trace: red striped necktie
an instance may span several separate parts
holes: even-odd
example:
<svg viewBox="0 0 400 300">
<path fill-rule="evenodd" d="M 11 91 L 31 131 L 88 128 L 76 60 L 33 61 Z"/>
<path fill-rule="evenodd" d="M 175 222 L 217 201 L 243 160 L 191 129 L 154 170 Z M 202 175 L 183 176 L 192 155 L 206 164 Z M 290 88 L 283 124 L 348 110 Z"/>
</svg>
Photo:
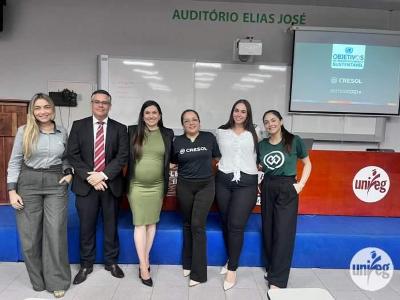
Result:
<svg viewBox="0 0 400 300">
<path fill-rule="evenodd" d="M 102 172 L 105 168 L 105 157 L 104 136 L 104 130 L 103 126 L 104 122 L 97 122 L 98 126 L 96 134 L 95 148 L 94 163 L 94 171 L 98 172 Z"/>
</svg>

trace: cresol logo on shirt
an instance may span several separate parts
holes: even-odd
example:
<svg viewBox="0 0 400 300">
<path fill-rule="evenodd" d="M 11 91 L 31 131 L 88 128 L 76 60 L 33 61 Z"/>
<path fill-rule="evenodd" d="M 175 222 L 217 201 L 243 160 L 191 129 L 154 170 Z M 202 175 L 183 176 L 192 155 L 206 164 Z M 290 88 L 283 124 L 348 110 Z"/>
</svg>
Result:
<svg viewBox="0 0 400 300">
<path fill-rule="evenodd" d="M 189 148 L 183 149 L 185 148 L 180 149 L 179 153 L 182 155 L 183 154 L 186 152 L 187 153 L 192 152 L 207 151 L 207 148 L 205 147 L 197 147 L 193 148 Z"/>
<path fill-rule="evenodd" d="M 369 166 L 365 167 L 358 171 L 353 180 L 353 190 L 355 194 L 360 200 L 364 202 L 371 203 L 379 201 L 385 197 L 389 190 L 390 186 L 390 179 L 386 171 L 379 167 L 375 166 Z"/>
</svg>

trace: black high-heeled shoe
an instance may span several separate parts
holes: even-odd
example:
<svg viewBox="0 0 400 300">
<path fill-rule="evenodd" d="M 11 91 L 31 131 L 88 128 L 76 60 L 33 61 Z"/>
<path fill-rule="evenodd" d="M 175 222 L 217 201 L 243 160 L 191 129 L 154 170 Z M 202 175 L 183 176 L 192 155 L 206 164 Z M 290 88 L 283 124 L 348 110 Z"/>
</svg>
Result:
<svg viewBox="0 0 400 300">
<path fill-rule="evenodd" d="M 153 282 L 151 277 L 147 279 L 143 279 L 141 276 L 140 267 L 139 268 L 139 278 L 140 278 L 142 283 L 147 286 L 151 287 L 153 286 Z"/>
</svg>

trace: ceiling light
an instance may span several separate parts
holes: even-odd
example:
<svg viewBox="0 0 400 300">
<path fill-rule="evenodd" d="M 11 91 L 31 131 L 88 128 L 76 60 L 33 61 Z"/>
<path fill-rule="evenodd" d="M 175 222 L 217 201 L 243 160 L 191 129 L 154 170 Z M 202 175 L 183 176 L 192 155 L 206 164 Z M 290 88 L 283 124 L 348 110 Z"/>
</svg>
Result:
<svg viewBox="0 0 400 300">
<path fill-rule="evenodd" d="M 125 61 L 124 59 L 123 64 L 128 65 L 145 66 L 150 66 L 148 67 L 154 66 L 154 63 L 153 62 L 145 61 L 126 60 Z"/>
</svg>

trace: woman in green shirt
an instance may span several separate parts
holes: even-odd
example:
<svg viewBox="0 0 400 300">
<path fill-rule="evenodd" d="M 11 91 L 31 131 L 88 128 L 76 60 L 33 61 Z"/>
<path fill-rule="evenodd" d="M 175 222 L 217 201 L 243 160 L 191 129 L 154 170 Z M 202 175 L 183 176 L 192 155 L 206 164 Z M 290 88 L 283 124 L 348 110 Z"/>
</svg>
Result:
<svg viewBox="0 0 400 300">
<path fill-rule="evenodd" d="M 128 197 L 133 216 L 134 230 L 134 240 L 139 260 L 139 277 L 144 285 L 150 286 L 154 285 L 150 276 L 150 268 L 149 255 L 153 242 L 156 230 L 156 224 L 159 220 L 163 199 L 167 192 L 168 187 L 169 167 L 172 143 L 174 135 L 173 130 L 163 127 L 162 114 L 161 109 L 157 102 L 149 100 L 143 104 L 139 115 L 138 124 L 133 126 L 129 126 L 128 130 L 130 142 L 130 153 L 128 161 L 128 169 L 127 173 L 128 177 L 129 189 Z"/>
<path fill-rule="evenodd" d="M 261 198 L 262 226 L 267 276 L 268 284 L 270 288 L 285 288 L 287 285 L 293 253 L 296 231 L 298 204 L 298 195 L 304 187 L 311 172 L 311 163 L 304 143 L 300 137 L 289 132 L 284 128 L 281 114 L 275 110 L 269 110 L 263 114 L 263 123 L 269 137 L 259 142 L 259 159 L 264 172 L 264 179 Z M 298 158 L 305 164 L 299 181 L 296 181 L 297 163 Z"/>
</svg>

